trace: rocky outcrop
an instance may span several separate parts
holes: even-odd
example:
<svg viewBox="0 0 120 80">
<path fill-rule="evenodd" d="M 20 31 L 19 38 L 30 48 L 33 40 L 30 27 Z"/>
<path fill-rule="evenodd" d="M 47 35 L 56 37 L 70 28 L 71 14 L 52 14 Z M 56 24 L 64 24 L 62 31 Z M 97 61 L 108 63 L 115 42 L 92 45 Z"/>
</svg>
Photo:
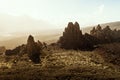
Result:
<svg viewBox="0 0 120 80">
<path fill-rule="evenodd" d="M 26 53 L 26 45 L 22 44 L 24 45 L 21 45 L 13 49 L 7 49 L 5 53 L 5 55 L 11 56 L 12 55 L 21 55 L 25 53 Z"/>
<path fill-rule="evenodd" d="M 87 33 L 85 33 L 84 36 L 84 43 L 83 48 L 86 50 L 92 50 L 96 47 L 93 47 L 98 44 L 99 40 L 95 37 L 94 37 Z"/>
<path fill-rule="evenodd" d="M 5 55 L 10 55 L 8 56 L 15 55 L 22 56 L 22 55 L 27 53 L 29 58 L 30 59 L 35 63 L 39 63 L 40 61 L 40 57 L 41 51 L 43 47 L 43 45 L 38 39 L 38 42 L 36 42 L 34 41 L 34 37 L 30 35 L 28 38 L 27 43 L 28 44 L 24 44 L 15 48 L 11 50 L 11 49 L 6 50 Z"/>
<path fill-rule="evenodd" d="M 30 59 L 35 63 L 39 63 L 40 61 L 40 55 L 41 53 L 40 52 L 41 48 L 40 43 L 39 41 L 38 43 L 34 41 L 34 37 L 30 35 L 28 38 L 26 47 L 27 49 L 27 53 Z M 37 44 L 39 43 L 39 45 Z"/>
<path fill-rule="evenodd" d="M 82 40 L 83 38 L 83 36 L 78 23 L 76 21 L 74 25 L 72 22 L 69 22 L 67 28 L 66 26 L 64 33 L 63 31 L 63 36 L 61 36 L 58 42 L 60 43 L 62 48 L 69 49 L 76 49 L 80 48 L 80 45 L 81 47 L 83 43 L 80 41 L 84 41 Z"/>
<path fill-rule="evenodd" d="M 115 29 L 116 30 L 111 30 L 109 26 L 106 26 L 106 27 L 102 29 L 102 28 L 99 24 L 96 28 L 94 27 L 90 32 L 90 36 L 91 34 L 94 38 L 95 37 L 99 39 L 99 43 L 107 43 L 116 42 L 120 41 L 120 31 Z"/>
<path fill-rule="evenodd" d="M 97 42 L 93 42 L 97 40 L 97 39 L 92 36 L 88 34 L 83 35 L 81 29 L 80 31 L 80 27 L 78 23 L 76 21 L 74 25 L 72 22 L 69 22 L 67 28 L 66 26 L 64 33 L 63 31 L 63 36 L 61 36 L 58 42 L 62 48 L 69 49 L 82 49 L 80 50 L 92 49 L 93 47 L 96 43 Z"/>
</svg>

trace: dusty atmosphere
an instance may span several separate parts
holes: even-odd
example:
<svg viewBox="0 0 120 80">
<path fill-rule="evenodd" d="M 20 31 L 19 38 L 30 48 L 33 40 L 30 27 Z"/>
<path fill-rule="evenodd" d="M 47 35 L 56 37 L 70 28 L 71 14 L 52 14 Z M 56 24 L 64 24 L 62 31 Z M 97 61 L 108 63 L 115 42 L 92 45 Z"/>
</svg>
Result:
<svg viewBox="0 0 120 80">
<path fill-rule="evenodd" d="M 31 0 L 0 0 L 0 80 L 120 80 L 120 16 L 119 18 L 120 12 L 119 10 L 120 6 L 120 1 L 116 0 L 117 1 L 109 0 L 69 0 Z"/>
</svg>

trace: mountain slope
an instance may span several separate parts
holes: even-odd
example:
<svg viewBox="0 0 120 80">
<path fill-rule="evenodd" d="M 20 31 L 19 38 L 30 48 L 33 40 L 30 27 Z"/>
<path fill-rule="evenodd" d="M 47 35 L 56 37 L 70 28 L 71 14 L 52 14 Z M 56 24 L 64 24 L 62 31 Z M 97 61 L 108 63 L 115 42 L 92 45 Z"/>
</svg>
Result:
<svg viewBox="0 0 120 80">
<path fill-rule="evenodd" d="M 110 26 L 111 29 L 119 29 L 120 31 L 120 21 L 116 21 L 118 22 L 113 22 L 100 24 L 102 28 L 107 27 L 105 26 Z M 87 33 L 91 32 L 89 31 L 93 29 L 91 28 L 98 26 L 96 25 L 92 26 L 88 26 L 87 28 L 84 28 L 82 29 L 83 33 L 87 32 Z"/>
</svg>

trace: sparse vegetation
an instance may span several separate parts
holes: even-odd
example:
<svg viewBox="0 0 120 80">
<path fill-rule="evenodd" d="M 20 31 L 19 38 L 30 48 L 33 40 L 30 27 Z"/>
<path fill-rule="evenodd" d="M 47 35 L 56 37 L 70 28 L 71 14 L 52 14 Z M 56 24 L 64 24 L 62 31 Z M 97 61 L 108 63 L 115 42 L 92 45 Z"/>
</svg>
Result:
<svg viewBox="0 0 120 80">
<path fill-rule="evenodd" d="M 105 60 L 106 61 L 116 65 L 120 65 L 120 43 L 112 43 L 110 44 L 105 44 L 101 45 L 98 49 L 96 49 L 99 53 L 100 51 L 100 53 Z"/>
<path fill-rule="evenodd" d="M 97 27 L 97 32 L 95 28 L 94 27 L 90 34 L 86 33 L 83 35 L 81 30 L 79 28 L 79 24 L 76 22 L 75 24 L 71 23 L 69 23 L 67 28 L 65 28 L 65 32 L 63 32 L 63 36 L 61 37 L 57 43 L 53 43 L 49 45 L 47 45 L 44 41 L 43 45 L 40 41 L 36 42 L 34 41 L 34 37 L 30 35 L 28 38 L 27 43 L 26 45 L 19 46 L 12 50 L 8 50 L 6 51 L 6 55 L 1 55 L 0 58 L 0 79 L 3 80 L 119 80 L 120 78 L 120 53 L 120 45 L 118 37 L 116 43 L 113 43 L 115 38 L 111 37 L 111 36 L 113 32 L 108 26 L 102 30 L 101 26 L 99 24 Z M 115 31 L 117 36 L 119 31 Z M 105 34 L 104 31 L 109 31 Z M 111 35 L 107 34 L 111 32 Z M 105 40 L 107 42 L 101 42 Z M 105 43 L 110 43 L 108 44 L 103 44 Z M 85 51 L 80 51 L 83 50 Z M 92 51 L 87 51 L 90 50 Z"/>
<path fill-rule="evenodd" d="M 19 60 L 17 64 L 13 64 L 11 60 L 14 58 L 12 56 L 8 56 L 12 58 L 6 63 L 12 64 L 11 68 L 4 68 L 4 71 L 3 68 L 0 68 L 0 79 L 4 80 L 7 79 L 13 80 L 15 79 L 24 80 L 22 79 L 28 80 L 32 79 L 39 80 L 39 79 L 44 80 L 44 79 L 51 80 L 65 80 L 69 78 L 70 78 L 70 80 L 79 80 L 83 79 L 84 80 L 95 79 L 99 80 L 114 79 L 119 79 L 120 77 L 120 70 L 119 68 L 112 65 L 113 64 L 106 63 L 103 57 L 95 51 L 82 51 L 68 50 L 64 50 L 60 49 L 62 50 L 50 51 L 48 51 L 49 54 L 43 55 L 43 58 L 41 55 L 41 63 L 42 64 L 38 65 L 33 64 L 35 63 L 29 62 L 29 57 L 28 59 L 27 55 L 23 55 L 20 60 Z"/>
<path fill-rule="evenodd" d="M 90 34 L 94 37 L 98 38 L 99 40 L 99 44 L 111 43 L 116 42 L 120 42 L 120 30 L 115 29 L 113 30 L 109 27 L 111 26 L 106 26 L 106 27 L 102 29 L 101 25 L 100 24 L 95 28 L 94 26 L 93 28 L 90 32 Z"/>
</svg>

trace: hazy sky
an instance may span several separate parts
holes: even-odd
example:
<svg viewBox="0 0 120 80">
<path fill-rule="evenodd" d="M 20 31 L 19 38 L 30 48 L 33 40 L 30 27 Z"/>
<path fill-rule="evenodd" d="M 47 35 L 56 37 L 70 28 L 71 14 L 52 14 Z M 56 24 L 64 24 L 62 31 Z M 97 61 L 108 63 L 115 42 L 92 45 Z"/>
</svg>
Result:
<svg viewBox="0 0 120 80">
<path fill-rule="evenodd" d="M 0 15 L 3 15 L 5 16 L 6 15 L 17 17 L 23 17 L 21 18 L 22 20 L 24 16 L 25 17 L 30 17 L 30 19 L 34 19 L 33 21 L 39 20 L 42 21 L 46 21 L 44 22 L 49 23 L 52 25 L 55 25 L 51 28 L 57 28 L 55 27 L 64 28 L 67 24 L 68 22 L 73 21 L 73 22 L 78 21 L 82 27 L 91 25 L 95 24 L 108 22 L 119 21 L 120 19 L 120 0 L 0 0 Z M 8 28 L 8 33 L 11 28 L 16 30 L 12 30 L 14 31 L 19 31 L 20 28 L 15 28 L 17 24 L 13 26 L 12 24 L 9 28 L 9 26 L 9 25 L 11 22 L 8 21 L 8 23 L 4 22 L 4 23 L 8 24 L 6 27 L 5 27 L 3 23 L 2 26 L 0 25 L 1 28 L 0 29 L 5 29 L 1 27 L 3 27 Z M 30 26 L 26 24 L 26 25 L 22 26 L 27 28 L 26 29 L 30 28 L 28 27 Z M 4 17 L 1 18 L 1 16 L 0 17 L 2 21 L 3 18 L 4 20 Z M 28 22 L 29 24 L 29 20 L 27 18 Z M 32 26 L 30 29 L 32 30 Z M 47 29 L 49 27 L 48 25 Z M 6 21 L 7 17 L 5 20 Z M 11 19 L 10 17 L 9 19 Z M 42 27 L 44 27 L 43 25 Z M 14 25 L 14 22 L 13 23 Z M 37 27 L 36 28 L 37 30 Z"/>
</svg>

